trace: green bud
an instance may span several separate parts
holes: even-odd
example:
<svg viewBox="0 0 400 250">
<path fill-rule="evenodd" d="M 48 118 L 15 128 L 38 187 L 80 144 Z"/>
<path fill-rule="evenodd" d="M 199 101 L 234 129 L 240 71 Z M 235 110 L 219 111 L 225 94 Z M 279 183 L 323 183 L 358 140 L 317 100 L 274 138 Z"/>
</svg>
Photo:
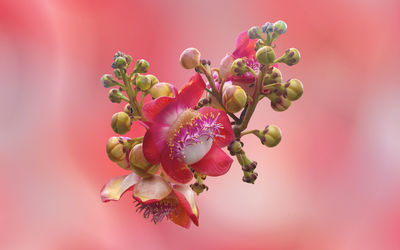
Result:
<svg viewBox="0 0 400 250">
<path fill-rule="evenodd" d="M 279 143 L 281 140 L 281 131 L 278 126 L 272 125 L 267 125 L 264 130 L 260 130 L 259 133 L 259 137 L 260 139 L 262 144 L 268 147 L 274 147 L 279 144 Z"/>
<path fill-rule="evenodd" d="M 245 91 L 239 86 L 235 85 L 231 85 L 224 88 L 223 93 L 222 100 L 223 98 L 223 104 L 227 110 L 228 111 L 232 113 L 234 113 L 238 112 L 243 109 L 246 104 L 247 100 L 247 95 Z"/>
<path fill-rule="evenodd" d="M 288 82 L 284 85 L 286 89 L 286 91 L 287 99 L 291 101 L 295 101 L 299 99 L 302 96 L 303 92 L 303 86 L 300 80 L 296 79 L 291 79 L 287 81 Z"/>
<path fill-rule="evenodd" d="M 248 35 L 250 39 L 262 39 L 262 34 L 260 28 L 258 26 L 255 26 L 251 27 L 248 31 Z"/>
<path fill-rule="evenodd" d="M 106 150 L 107 154 L 111 161 L 116 162 L 124 160 L 126 157 L 126 153 L 124 148 L 124 144 L 120 142 L 120 137 L 111 137 L 108 141 L 106 145 Z"/>
<path fill-rule="evenodd" d="M 274 33 L 275 33 L 279 35 L 283 35 L 282 34 L 286 33 L 287 28 L 287 24 L 283 21 L 280 20 L 276 22 L 273 25 L 273 29 Z"/>
<path fill-rule="evenodd" d="M 151 85 L 151 79 L 148 77 L 144 75 L 138 75 L 137 79 L 136 80 L 136 85 L 140 90 L 145 91 L 149 89 L 150 89 Z"/>
<path fill-rule="evenodd" d="M 237 155 L 243 153 L 242 149 L 243 143 L 240 141 L 236 140 L 234 141 L 227 147 L 231 155 Z"/>
<path fill-rule="evenodd" d="M 231 73 L 239 76 L 249 71 L 249 68 L 248 70 L 246 59 L 242 58 L 239 58 L 234 61 L 233 62 L 231 68 Z"/>
<path fill-rule="evenodd" d="M 291 101 L 281 96 L 279 96 L 272 101 L 271 102 L 271 106 L 273 109 L 274 110 L 280 112 L 287 110 L 290 106 L 291 105 Z"/>
<path fill-rule="evenodd" d="M 124 108 L 124 112 L 128 114 L 129 116 L 133 116 L 133 109 L 129 103 L 127 103 Z"/>
<path fill-rule="evenodd" d="M 101 77 L 100 81 L 102 85 L 106 88 L 114 86 L 118 85 L 117 84 L 116 80 L 115 82 L 112 75 L 110 74 L 105 74 Z"/>
<path fill-rule="evenodd" d="M 259 41 L 258 39 L 255 45 L 255 50 L 257 51 L 261 48 L 265 46 L 266 46 L 266 45 L 263 40 L 259 39 Z"/>
<path fill-rule="evenodd" d="M 131 121 L 129 115 L 124 112 L 118 112 L 113 115 L 111 121 L 111 126 L 115 133 L 116 132 L 118 134 L 122 134 L 120 135 L 127 133 L 130 129 L 131 125 Z"/>
<path fill-rule="evenodd" d="M 257 61 L 262 64 L 267 66 L 273 64 L 273 63 L 275 59 L 275 53 L 272 47 L 268 46 L 264 46 L 257 51 L 256 56 Z"/>
<path fill-rule="evenodd" d="M 265 75 L 264 80 L 264 85 L 274 84 L 277 83 L 281 83 L 282 81 L 282 76 L 281 72 L 278 68 L 274 67 L 273 67 L 271 72 Z"/>
<path fill-rule="evenodd" d="M 152 165 L 152 164 L 148 162 L 143 153 L 142 143 L 135 145 L 131 150 L 129 154 L 129 161 L 130 165 L 135 173 L 142 177 L 148 177 L 155 174 L 158 170 L 159 169 L 159 165 Z"/>
<path fill-rule="evenodd" d="M 147 72 L 149 68 L 149 64 L 146 60 L 142 59 L 141 59 L 137 61 L 134 69 L 134 72 L 139 73 L 145 73 Z"/>
<path fill-rule="evenodd" d="M 300 59 L 300 52 L 295 48 L 291 48 L 287 50 L 286 50 L 284 54 L 279 61 L 280 61 L 290 66 L 292 66 L 298 63 Z"/>
<path fill-rule="evenodd" d="M 151 80 L 151 86 L 153 86 L 159 82 L 159 80 L 154 75 L 148 74 L 149 75 L 145 75 Z"/>
<path fill-rule="evenodd" d="M 128 65 L 132 62 L 132 57 L 130 55 L 126 55 L 125 58 Z"/>
<path fill-rule="evenodd" d="M 117 79 L 121 80 L 122 78 L 122 73 L 120 69 L 114 69 L 114 74 Z"/>
<path fill-rule="evenodd" d="M 125 58 L 126 57 L 119 56 L 121 57 L 117 57 L 114 61 L 112 65 L 112 66 L 114 69 L 117 68 L 121 69 L 126 67 L 127 66 L 127 62 Z"/>
<path fill-rule="evenodd" d="M 121 103 L 122 100 L 124 96 L 120 90 L 115 88 L 110 90 L 108 96 L 109 100 L 113 103 Z"/>
</svg>

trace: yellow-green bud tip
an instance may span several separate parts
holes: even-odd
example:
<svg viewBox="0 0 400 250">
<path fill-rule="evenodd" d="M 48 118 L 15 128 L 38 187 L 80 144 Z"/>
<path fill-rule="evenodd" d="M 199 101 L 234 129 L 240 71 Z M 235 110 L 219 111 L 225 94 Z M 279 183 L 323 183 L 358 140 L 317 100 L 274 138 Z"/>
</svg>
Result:
<svg viewBox="0 0 400 250">
<path fill-rule="evenodd" d="M 300 52 L 295 48 L 291 48 L 287 50 L 286 50 L 283 56 L 283 58 L 282 62 L 288 65 L 288 66 L 292 66 L 298 63 L 300 59 Z"/>
<path fill-rule="evenodd" d="M 289 79 L 285 85 L 287 97 L 287 99 L 291 101 L 295 101 L 299 99 L 302 96 L 303 92 L 303 86 L 301 81 L 297 79 Z"/>
<path fill-rule="evenodd" d="M 130 129 L 131 125 L 131 121 L 129 115 L 124 112 L 118 112 L 113 115 L 111 121 L 111 126 L 114 132 L 121 135 L 127 133 Z"/>
<path fill-rule="evenodd" d="M 235 60 L 234 60 L 231 66 L 231 73 L 239 76 L 247 72 L 249 72 L 249 70 L 247 66 L 247 62 L 245 58 L 239 58 Z"/>
<path fill-rule="evenodd" d="M 136 85 L 140 90 L 145 91 L 149 89 L 150 89 L 151 85 L 151 79 L 148 77 L 144 75 L 139 75 L 136 80 Z"/>
<path fill-rule="evenodd" d="M 147 72 L 149 68 L 149 64 L 146 60 L 142 59 L 141 59 L 137 61 L 134 69 L 134 72 L 139 73 L 145 73 Z"/>
<path fill-rule="evenodd" d="M 232 113 L 235 113 L 243 109 L 247 101 L 247 95 L 245 91 L 239 86 L 233 85 L 231 85 L 224 88 L 223 93 L 223 104 L 227 110 L 228 111 Z"/>
<path fill-rule="evenodd" d="M 275 53 L 272 47 L 270 46 L 264 46 L 257 51 L 256 56 L 257 61 L 262 64 L 267 66 L 273 64 L 273 63 L 275 59 Z"/>
<path fill-rule="evenodd" d="M 157 98 L 163 96 L 174 97 L 174 92 L 173 88 L 174 88 L 171 84 L 163 82 L 162 82 L 155 84 L 149 91 L 149 92 L 152 97 L 153 98 Z"/>
<path fill-rule="evenodd" d="M 274 147 L 280 143 L 281 139 L 281 131 L 278 126 L 273 125 L 269 125 L 265 127 L 265 129 L 260 131 L 260 139 L 262 143 L 263 144 L 268 147 Z"/>
<path fill-rule="evenodd" d="M 113 103 L 121 103 L 123 96 L 122 92 L 118 89 L 114 89 L 116 88 L 109 90 L 108 96 L 109 100 Z"/>
</svg>

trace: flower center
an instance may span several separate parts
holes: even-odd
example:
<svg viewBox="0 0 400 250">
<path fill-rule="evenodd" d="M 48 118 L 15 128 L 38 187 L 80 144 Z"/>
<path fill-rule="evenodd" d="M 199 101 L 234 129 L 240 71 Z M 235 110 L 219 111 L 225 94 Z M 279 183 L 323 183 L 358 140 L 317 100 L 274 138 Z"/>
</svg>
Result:
<svg viewBox="0 0 400 250">
<path fill-rule="evenodd" d="M 206 153 L 210 150 L 214 137 L 222 137 L 219 130 L 223 129 L 223 125 L 217 122 L 219 114 L 216 116 L 212 113 L 204 115 L 192 110 L 188 109 L 181 113 L 177 120 L 171 128 L 170 132 L 169 141 L 170 155 L 171 159 L 178 158 L 182 159 L 187 164 L 193 164 L 202 159 Z"/>
<path fill-rule="evenodd" d="M 165 217 L 167 220 L 171 218 L 173 213 L 176 212 L 177 205 L 177 201 L 175 198 L 171 197 L 167 197 L 167 198 L 157 202 L 149 204 L 144 204 L 137 201 L 134 201 L 137 203 L 136 206 L 137 207 L 136 212 L 140 212 L 139 213 L 143 212 L 143 217 L 147 219 L 151 216 L 152 216 L 151 221 L 155 224 L 161 222 Z"/>
</svg>

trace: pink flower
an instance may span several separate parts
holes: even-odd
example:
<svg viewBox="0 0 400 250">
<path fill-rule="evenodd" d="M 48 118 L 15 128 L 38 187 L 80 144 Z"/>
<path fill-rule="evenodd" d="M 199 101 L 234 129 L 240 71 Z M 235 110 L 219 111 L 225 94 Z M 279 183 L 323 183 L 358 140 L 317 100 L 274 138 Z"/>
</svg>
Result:
<svg viewBox="0 0 400 250">
<path fill-rule="evenodd" d="M 221 148 L 227 146 L 230 142 L 234 140 L 234 135 L 227 115 L 222 111 L 209 107 L 204 107 L 198 110 L 193 109 L 196 105 L 201 97 L 205 88 L 205 84 L 199 73 L 191 78 L 189 82 L 178 94 L 176 98 L 166 97 L 160 97 L 146 104 L 143 108 L 143 114 L 149 122 L 148 123 L 149 127 L 144 137 L 143 146 L 144 155 L 149 162 L 153 164 L 161 163 L 162 168 L 165 174 L 173 181 L 180 183 L 187 183 L 193 178 L 193 174 L 189 167 L 200 173 L 212 176 L 219 176 L 225 174 L 229 169 L 233 161 Z"/>
<path fill-rule="evenodd" d="M 142 213 L 145 218 L 151 218 L 151 221 L 156 224 L 160 222 L 165 218 L 170 220 L 176 224 L 186 228 L 190 227 L 191 222 L 198 226 L 199 211 L 195 201 L 195 195 L 191 188 L 186 185 L 180 184 L 175 184 L 173 185 L 160 176 L 156 175 L 146 178 L 142 178 L 132 172 L 131 174 L 113 178 L 101 189 L 101 198 L 103 202 L 114 201 L 119 200 L 126 191 L 133 189 L 133 197 L 136 202 L 137 212 Z"/>
<path fill-rule="evenodd" d="M 241 86 L 248 94 L 254 91 L 254 86 L 255 78 L 249 71 L 240 76 L 233 75 L 231 72 L 231 68 L 233 61 L 239 58 L 247 58 L 247 65 L 251 67 L 254 71 L 258 72 L 261 65 L 257 62 L 256 57 L 255 45 L 257 41 L 249 38 L 247 30 L 239 34 L 236 40 L 236 47 L 232 54 L 228 53 L 221 61 L 220 64 L 220 72 L 223 78 L 228 81 L 232 81 L 233 84 Z"/>
</svg>

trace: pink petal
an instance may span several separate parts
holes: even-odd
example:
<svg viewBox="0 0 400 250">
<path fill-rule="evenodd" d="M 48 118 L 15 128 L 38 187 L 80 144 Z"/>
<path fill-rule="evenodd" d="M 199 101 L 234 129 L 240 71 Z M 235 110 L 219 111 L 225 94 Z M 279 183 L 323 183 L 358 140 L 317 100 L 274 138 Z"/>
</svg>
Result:
<svg viewBox="0 0 400 250">
<path fill-rule="evenodd" d="M 194 108 L 203 94 L 205 87 L 205 83 L 200 74 L 198 73 L 197 73 L 193 76 L 192 76 L 188 83 L 180 90 L 177 97 L 178 103 L 182 104 L 185 108 Z"/>
<path fill-rule="evenodd" d="M 226 56 L 221 60 L 220 65 L 220 72 L 221 76 L 223 79 L 227 79 L 228 77 L 232 76 L 231 69 L 232 64 L 235 59 L 231 54 L 226 54 Z"/>
<path fill-rule="evenodd" d="M 204 174 L 211 176 L 219 176 L 224 174 L 227 173 L 230 168 L 233 161 L 233 159 L 227 155 L 224 151 L 215 145 L 213 145 L 208 153 L 199 161 L 191 165 L 192 168 L 201 173 Z"/>
<path fill-rule="evenodd" d="M 162 126 L 163 125 L 158 123 L 154 123 L 147 131 L 144 136 L 143 143 L 143 151 L 144 155 L 148 162 L 149 162 L 153 164 L 157 164 L 161 161 L 160 156 L 161 152 L 165 149 L 167 145 L 167 141 L 166 140 L 168 131 L 168 127 Z"/>
<path fill-rule="evenodd" d="M 255 56 L 256 52 L 254 48 L 256 43 L 256 40 L 250 40 L 248 36 L 248 32 L 246 31 L 239 34 L 236 40 L 236 48 L 232 54 L 235 58 L 248 57 L 246 58 L 253 59 Z"/>
<path fill-rule="evenodd" d="M 144 105 L 142 109 L 142 112 L 144 116 L 148 121 L 153 122 L 158 113 L 169 103 L 175 99 L 176 98 L 166 97 L 168 96 L 163 96 L 149 102 Z"/>
<path fill-rule="evenodd" d="M 113 178 L 106 183 L 102 189 L 100 193 L 101 195 L 101 199 L 103 202 L 107 202 L 113 200 L 119 200 L 122 195 L 140 180 L 139 176 L 132 172 L 132 173 L 128 175 L 120 176 Z"/>
<path fill-rule="evenodd" d="M 223 137 L 214 137 L 214 144 L 219 147 L 224 147 L 229 145 L 235 138 L 229 119 L 225 112 L 215 109 L 211 107 L 204 107 L 198 110 L 199 113 L 204 114 L 213 113 L 215 117 L 216 116 L 219 115 L 218 118 L 217 122 L 222 124 L 224 128 L 220 130 L 220 135 Z"/>
<path fill-rule="evenodd" d="M 193 177 L 193 173 L 191 171 L 187 166 L 187 165 L 178 159 L 177 158 L 171 159 L 169 155 L 170 153 L 169 149 L 165 149 L 161 154 L 161 165 L 163 169 L 165 174 L 173 181 L 180 183 L 186 183 L 190 181 Z"/>
<path fill-rule="evenodd" d="M 171 185 L 165 180 L 160 176 L 154 175 L 148 178 L 144 178 L 135 185 L 133 193 L 133 197 L 140 202 L 146 204 L 153 203 L 161 200 L 167 197 L 171 193 L 172 189 Z"/>
<path fill-rule="evenodd" d="M 185 185 L 179 185 L 179 184 L 173 186 L 173 191 L 177 198 L 179 202 L 180 203 L 195 225 L 198 226 L 199 211 L 195 200 L 195 196 L 193 191 L 189 186 Z"/>
</svg>

